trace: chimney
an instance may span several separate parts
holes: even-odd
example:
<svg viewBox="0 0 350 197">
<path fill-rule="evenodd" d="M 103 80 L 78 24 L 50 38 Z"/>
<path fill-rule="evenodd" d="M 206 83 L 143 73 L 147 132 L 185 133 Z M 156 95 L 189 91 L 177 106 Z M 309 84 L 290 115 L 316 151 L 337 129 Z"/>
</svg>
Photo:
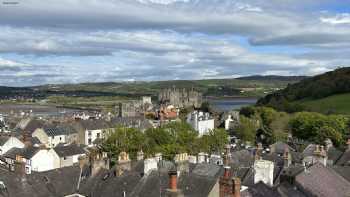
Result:
<svg viewBox="0 0 350 197">
<path fill-rule="evenodd" d="M 230 153 L 231 148 L 230 145 L 226 145 L 225 148 L 224 162 L 224 166 L 228 166 L 230 162 L 231 156 L 231 151 Z"/>
<path fill-rule="evenodd" d="M 255 160 L 260 160 L 261 158 L 261 154 L 263 149 L 262 144 L 263 143 L 258 143 L 255 155 Z"/>
<path fill-rule="evenodd" d="M 224 169 L 224 173 L 222 177 L 220 177 L 219 182 L 219 197 L 226 197 L 231 195 L 232 193 L 232 188 L 233 188 L 231 179 L 230 166 L 225 166 Z"/>
<path fill-rule="evenodd" d="M 225 166 L 224 169 L 224 173 L 223 177 L 226 178 L 230 178 L 230 166 Z"/>
<path fill-rule="evenodd" d="M 283 156 L 284 164 L 284 168 L 288 168 L 290 166 L 291 162 L 291 160 L 288 147 L 285 147 L 284 153 Z"/>
<path fill-rule="evenodd" d="M 142 150 L 141 149 L 138 153 L 137 151 L 137 161 L 140 161 L 144 159 L 144 154 Z"/>
<path fill-rule="evenodd" d="M 86 156 L 80 156 L 78 157 L 79 165 L 80 169 L 84 169 L 83 168 L 86 164 Z"/>
<path fill-rule="evenodd" d="M 233 188 L 232 189 L 233 193 L 232 197 L 240 197 L 241 183 L 240 179 L 238 177 L 234 177 L 232 180 L 233 184 Z"/>
<path fill-rule="evenodd" d="M 169 174 L 169 189 L 175 191 L 177 190 L 177 171 L 170 171 Z"/>
<path fill-rule="evenodd" d="M 166 191 L 166 196 L 169 197 L 184 197 L 183 193 L 182 192 L 182 191 L 177 188 L 177 171 L 173 170 L 171 171 L 169 171 L 169 187 Z"/>
</svg>

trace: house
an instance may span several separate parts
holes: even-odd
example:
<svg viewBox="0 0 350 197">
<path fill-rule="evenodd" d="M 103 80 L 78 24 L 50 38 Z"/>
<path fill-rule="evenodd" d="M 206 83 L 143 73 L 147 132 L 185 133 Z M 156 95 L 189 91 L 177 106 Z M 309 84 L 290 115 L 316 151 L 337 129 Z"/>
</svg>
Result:
<svg viewBox="0 0 350 197">
<path fill-rule="evenodd" d="M 84 120 L 78 121 L 72 126 L 77 130 L 78 136 L 78 143 L 86 145 L 90 147 L 94 146 L 94 142 L 100 140 L 100 139 L 104 139 L 107 134 L 107 131 L 114 127 L 111 122 L 104 121 L 104 120 L 99 119 L 97 120 Z"/>
<path fill-rule="evenodd" d="M 187 123 L 191 125 L 199 134 L 201 136 L 205 134 L 214 129 L 215 125 L 214 124 L 214 118 L 210 117 L 210 114 L 208 113 L 203 112 L 199 111 L 195 111 L 187 115 Z"/>
<path fill-rule="evenodd" d="M 54 169 L 59 168 L 59 158 L 53 149 L 45 149 L 34 147 L 26 147 L 24 148 L 13 148 L 6 152 L 3 156 L 9 169 L 14 170 L 16 162 L 17 163 L 23 163 L 25 166 L 25 170 L 26 174 L 31 174 L 32 171 L 40 172 Z"/>
<path fill-rule="evenodd" d="M 11 136 L 0 136 L 0 155 L 4 154 L 5 153 L 12 148 L 24 148 L 25 144 L 18 139 L 18 138 Z"/>
<path fill-rule="evenodd" d="M 60 144 L 53 148 L 56 154 L 58 155 L 59 159 L 59 166 L 60 168 L 69 166 L 73 166 L 73 165 L 78 163 L 78 159 L 80 156 L 84 156 L 86 155 L 86 151 L 84 149 L 82 145 L 78 145 L 74 143 L 72 144 Z"/>
<path fill-rule="evenodd" d="M 35 137 L 39 139 L 42 144 L 49 148 L 52 148 L 56 146 L 61 143 L 72 143 L 78 141 L 78 134 L 76 130 L 73 127 L 69 126 L 47 126 L 45 127 L 36 129 L 32 134 L 32 137 Z"/>
<path fill-rule="evenodd" d="M 21 121 L 17 123 L 16 128 L 17 131 L 24 131 L 30 133 L 30 134 L 34 132 L 36 129 L 41 128 L 44 126 L 44 122 L 40 120 L 28 118 L 24 119 L 21 120 Z"/>
</svg>

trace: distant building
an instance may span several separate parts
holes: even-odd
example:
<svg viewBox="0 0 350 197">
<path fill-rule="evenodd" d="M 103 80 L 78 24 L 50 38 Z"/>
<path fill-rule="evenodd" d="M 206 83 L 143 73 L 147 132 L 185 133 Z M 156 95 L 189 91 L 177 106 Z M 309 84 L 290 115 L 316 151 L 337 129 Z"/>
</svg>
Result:
<svg viewBox="0 0 350 197">
<path fill-rule="evenodd" d="M 4 136 L 0 136 L 0 155 L 1 155 L 5 153 L 12 148 L 23 148 L 25 146 L 23 142 L 22 142 L 18 139 L 16 137 Z"/>
<path fill-rule="evenodd" d="M 46 145 L 46 147 L 51 148 L 55 147 L 56 146 L 61 143 L 68 143 L 77 142 L 78 140 L 78 134 L 76 130 L 72 127 L 68 126 L 56 126 L 54 127 L 50 126 L 52 127 L 47 127 L 39 128 L 34 131 L 32 135 L 32 137 L 37 137 L 42 144 Z"/>
<path fill-rule="evenodd" d="M 140 115 L 142 111 L 142 107 L 141 102 L 137 101 L 131 101 L 129 102 L 125 102 L 119 103 L 116 107 L 116 112 L 118 117 L 135 117 L 140 116 Z"/>
<path fill-rule="evenodd" d="M 187 123 L 191 125 L 199 134 L 201 136 L 207 133 L 215 128 L 214 121 L 215 123 L 214 118 L 210 117 L 210 115 L 211 114 L 198 111 L 195 111 L 187 115 Z"/>
<path fill-rule="evenodd" d="M 168 88 L 170 89 L 165 89 L 159 92 L 158 98 L 160 103 L 173 105 L 180 108 L 187 107 L 194 107 L 198 108 L 201 106 L 202 102 L 202 95 L 201 93 L 194 90 L 180 89 L 172 88 L 174 89 L 172 89 Z"/>
<path fill-rule="evenodd" d="M 73 166 L 73 165 L 78 163 L 79 161 L 79 157 L 84 156 L 86 156 L 86 153 L 82 145 L 78 145 L 73 143 L 74 144 L 61 144 L 55 147 L 54 150 L 58 156 L 59 158 L 59 166 L 60 168 L 69 166 Z"/>
</svg>

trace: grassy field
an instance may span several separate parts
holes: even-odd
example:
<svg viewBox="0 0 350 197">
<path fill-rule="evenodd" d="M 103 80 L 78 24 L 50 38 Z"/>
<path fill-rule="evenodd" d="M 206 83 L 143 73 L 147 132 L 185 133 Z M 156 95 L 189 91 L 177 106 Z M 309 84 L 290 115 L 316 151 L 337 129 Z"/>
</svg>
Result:
<svg viewBox="0 0 350 197">
<path fill-rule="evenodd" d="M 321 99 L 311 100 L 297 101 L 301 104 L 307 108 L 313 111 L 324 113 L 348 114 L 350 114 L 350 93 L 346 93 L 348 94 L 343 94 L 335 95 Z"/>
</svg>

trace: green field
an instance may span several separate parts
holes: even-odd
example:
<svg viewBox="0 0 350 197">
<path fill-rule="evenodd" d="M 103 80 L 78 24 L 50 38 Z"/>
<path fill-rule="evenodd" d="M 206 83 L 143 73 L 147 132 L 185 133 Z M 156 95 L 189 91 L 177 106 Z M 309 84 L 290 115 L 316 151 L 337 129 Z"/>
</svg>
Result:
<svg viewBox="0 0 350 197">
<path fill-rule="evenodd" d="M 346 93 L 348 94 L 340 94 L 327 97 L 321 99 L 297 101 L 297 103 L 299 103 L 306 107 L 309 110 L 323 113 L 327 113 L 346 114 L 350 114 L 350 93 Z"/>
</svg>

